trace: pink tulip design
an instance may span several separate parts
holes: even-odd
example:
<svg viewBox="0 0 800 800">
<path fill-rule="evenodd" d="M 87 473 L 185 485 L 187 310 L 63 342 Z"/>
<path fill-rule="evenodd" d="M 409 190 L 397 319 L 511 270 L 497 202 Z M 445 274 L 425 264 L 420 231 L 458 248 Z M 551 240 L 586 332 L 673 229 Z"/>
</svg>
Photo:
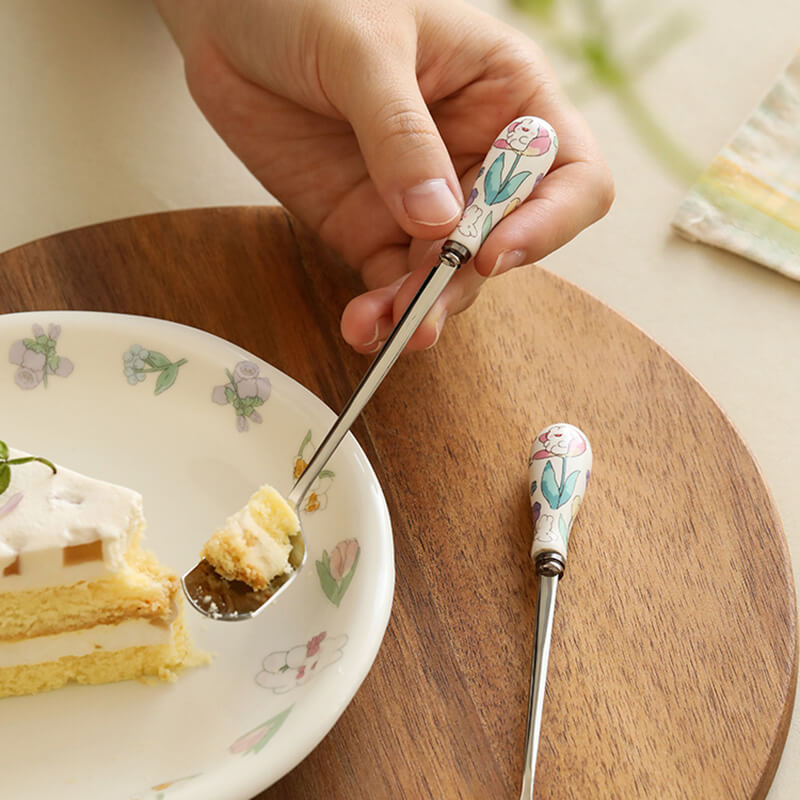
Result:
<svg viewBox="0 0 800 800">
<path fill-rule="evenodd" d="M 246 755 L 250 753 L 258 753 L 270 740 L 277 732 L 285 721 L 293 706 L 289 706 L 283 711 L 245 734 L 234 742 L 229 748 L 230 753 Z"/>
<path fill-rule="evenodd" d="M 323 592 L 334 605 L 339 606 L 354 576 L 360 555 L 360 546 L 356 539 L 352 538 L 340 541 L 329 555 L 327 551 L 323 551 L 321 560 L 316 561 L 317 570 Z"/>
<path fill-rule="evenodd" d="M 330 556 L 329 568 L 331 576 L 334 580 L 339 581 L 348 573 L 353 566 L 359 551 L 359 546 L 357 540 L 353 538 L 342 541 L 337 544 Z"/>
</svg>

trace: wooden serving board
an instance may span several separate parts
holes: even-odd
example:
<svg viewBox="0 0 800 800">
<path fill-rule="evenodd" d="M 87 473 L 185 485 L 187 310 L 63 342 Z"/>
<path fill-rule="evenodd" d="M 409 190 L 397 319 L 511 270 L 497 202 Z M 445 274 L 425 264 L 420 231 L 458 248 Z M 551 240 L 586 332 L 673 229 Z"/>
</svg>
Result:
<svg viewBox="0 0 800 800">
<path fill-rule="evenodd" d="M 353 430 L 373 463 L 387 496 L 395 530 L 397 585 L 392 619 L 373 670 L 335 728 L 303 763 L 259 798 L 514 798 L 519 790 L 537 583 L 528 555 L 532 536 L 526 464 L 532 437 L 551 421 L 570 421 L 588 433 L 595 453 L 592 481 L 572 536 L 567 569 L 558 597 L 537 777 L 538 796 L 553 798 L 757 798 L 766 795 L 787 735 L 797 675 L 797 620 L 795 594 L 785 538 L 770 495 L 747 447 L 704 389 L 658 345 L 603 304 L 542 268 L 528 268 L 489 282 L 476 306 L 449 322 L 435 350 L 402 357 Z M 160 317 L 196 326 L 238 343 L 302 382 L 335 409 L 341 408 L 368 364 L 341 342 L 337 318 L 359 286 L 355 277 L 280 209 L 231 207 L 153 215 L 72 231 L 23 246 L 0 257 L 0 312 L 57 308 L 114 311 Z"/>
</svg>

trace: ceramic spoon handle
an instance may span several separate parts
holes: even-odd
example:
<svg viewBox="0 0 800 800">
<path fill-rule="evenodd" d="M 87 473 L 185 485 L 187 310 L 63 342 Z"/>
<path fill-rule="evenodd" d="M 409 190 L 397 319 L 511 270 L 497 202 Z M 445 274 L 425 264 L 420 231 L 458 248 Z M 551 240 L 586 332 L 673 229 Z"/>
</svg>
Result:
<svg viewBox="0 0 800 800">
<path fill-rule="evenodd" d="M 545 428 L 534 441 L 529 460 L 530 500 L 533 515 L 534 533 L 531 555 L 540 573 L 540 563 L 546 560 L 553 562 L 561 560 L 561 572 L 566 560 L 568 542 L 571 528 L 585 493 L 592 466 L 592 450 L 587 436 L 576 427 L 566 423 L 556 423 Z"/>
<path fill-rule="evenodd" d="M 577 428 L 564 422 L 546 427 L 534 441 L 529 461 L 530 493 L 535 532 L 531 552 L 539 577 L 539 588 L 529 693 L 529 705 L 526 729 L 524 769 L 520 800 L 532 800 L 552 629 L 558 582 L 564 571 L 569 534 L 585 492 L 592 465 L 592 451 L 587 437 Z"/>
<path fill-rule="evenodd" d="M 452 236 L 444 243 L 438 265 L 434 267 L 370 366 L 334 425 L 313 455 L 306 468 L 290 492 L 290 499 L 299 507 L 301 500 L 338 445 L 397 359 L 458 268 L 476 254 L 489 232 L 527 198 L 552 165 L 557 152 L 557 135 L 546 121 L 530 116 L 515 119 L 499 133 L 485 158 L 468 198 L 462 218 Z"/>
</svg>

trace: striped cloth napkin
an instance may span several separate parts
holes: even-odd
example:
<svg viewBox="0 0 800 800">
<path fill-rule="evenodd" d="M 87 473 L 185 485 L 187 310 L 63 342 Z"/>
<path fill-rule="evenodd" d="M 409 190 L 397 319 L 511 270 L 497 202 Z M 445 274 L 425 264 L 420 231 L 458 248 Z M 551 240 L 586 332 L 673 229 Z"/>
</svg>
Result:
<svg viewBox="0 0 800 800">
<path fill-rule="evenodd" d="M 761 103 L 737 131 L 732 139 L 717 155 L 691 188 L 679 207 L 672 223 L 675 229 L 685 237 L 724 248 L 800 281 L 800 51 L 798 51 Z"/>
</svg>

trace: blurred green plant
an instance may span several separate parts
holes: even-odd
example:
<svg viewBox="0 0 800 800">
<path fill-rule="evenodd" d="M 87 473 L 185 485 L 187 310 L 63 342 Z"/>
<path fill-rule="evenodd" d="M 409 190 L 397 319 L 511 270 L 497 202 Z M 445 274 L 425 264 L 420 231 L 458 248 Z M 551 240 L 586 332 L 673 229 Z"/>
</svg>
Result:
<svg viewBox="0 0 800 800">
<path fill-rule="evenodd" d="M 693 20 L 683 9 L 664 11 L 664 4 L 646 0 L 625 0 L 611 4 L 604 0 L 510 0 L 511 5 L 529 16 L 546 37 L 548 44 L 569 60 L 583 66 L 583 73 L 576 84 L 567 87 L 569 94 L 578 103 L 587 96 L 590 89 L 598 86 L 612 93 L 631 127 L 650 152 L 662 166 L 685 183 L 692 183 L 701 171 L 701 167 L 659 121 L 644 101 L 636 87 L 637 80 L 692 30 Z"/>
</svg>

